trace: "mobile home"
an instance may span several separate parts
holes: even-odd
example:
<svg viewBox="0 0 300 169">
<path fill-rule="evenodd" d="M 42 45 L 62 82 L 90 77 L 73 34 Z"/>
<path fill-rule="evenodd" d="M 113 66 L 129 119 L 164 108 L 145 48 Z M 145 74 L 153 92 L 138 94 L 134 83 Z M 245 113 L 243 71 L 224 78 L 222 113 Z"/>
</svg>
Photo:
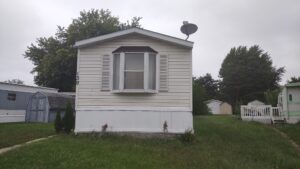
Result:
<svg viewBox="0 0 300 169">
<path fill-rule="evenodd" d="M 148 30 L 136 28 L 129 29 L 80 41 L 76 42 L 75 46 L 78 50 L 76 98 L 76 112 L 75 133 L 86 132 L 101 131 L 105 125 L 108 131 L 115 132 L 143 132 L 158 133 L 166 131 L 170 133 L 184 133 L 187 129 L 193 130 L 192 103 L 192 54 L 193 42 L 188 41 Z"/>
</svg>

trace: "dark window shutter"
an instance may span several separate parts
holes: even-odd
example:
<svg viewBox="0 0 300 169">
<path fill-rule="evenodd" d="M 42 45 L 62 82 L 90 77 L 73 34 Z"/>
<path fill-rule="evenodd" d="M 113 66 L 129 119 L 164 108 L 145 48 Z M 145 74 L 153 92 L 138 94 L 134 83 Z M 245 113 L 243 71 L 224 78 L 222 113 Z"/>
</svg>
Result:
<svg viewBox="0 0 300 169">
<path fill-rule="evenodd" d="M 110 64 L 111 66 L 110 61 L 111 63 L 110 55 L 103 55 L 102 58 L 102 75 L 101 90 L 104 91 L 109 91 L 110 89 Z"/>
<path fill-rule="evenodd" d="M 167 55 L 160 55 L 160 71 L 159 80 L 160 84 L 159 87 L 159 91 L 166 92 L 168 91 L 168 59 Z"/>
</svg>

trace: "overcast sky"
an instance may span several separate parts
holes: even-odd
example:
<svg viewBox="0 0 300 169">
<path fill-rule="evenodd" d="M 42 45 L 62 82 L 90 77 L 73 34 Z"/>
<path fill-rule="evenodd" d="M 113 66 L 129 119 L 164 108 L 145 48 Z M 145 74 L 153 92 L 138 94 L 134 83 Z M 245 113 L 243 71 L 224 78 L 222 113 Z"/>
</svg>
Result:
<svg viewBox="0 0 300 169">
<path fill-rule="evenodd" d="M 71 23 L 72 18 L 77 18 L 81 10 L 88 10 L 92 8 L 99 9 L 107 9 L 111 10 L 113 15 L 119 17 L 122 22 L 129 20 L 135 16 L 143 17 L 141 23 L 143 28 L 181 38 L 186 38 L 180 31 L 180 27 L 185 20 L 198 25 L 198 31 L 188 39 L 195 42 L 193 52 L 193 76 L 199 76 L 208 73 L 212 74 L 214 78 L 218 78 L 218 73 L 222 62 L 226 55 L 232 47 L 242 45 L 250 46 L 256 44 L 269 53 L 276 67 L 280 67 L 284 66 L 287 69 L 282 82 L 283 83 L 292 76 L 300 76 L 300 0 L 294 0 L 197 0 L 190 1 L 188 0 L 159 0 L 155 1 L 135 0 L 120 1 L 114 0 L 42 0 L 28 0 L 24 1 L 6 0 L 0 0 L 0 81 L 16 78 L 23 80 L 27 85 L 33 85 L 33 74 L 30 73 L 33 67 L 32 63 L 23 57 L 24 52 L 29 45 L 35 42 L 36 38 L 41 37 L 48 37 L 55 34 L 58 25 L 67 26 Z"/>
</svg>

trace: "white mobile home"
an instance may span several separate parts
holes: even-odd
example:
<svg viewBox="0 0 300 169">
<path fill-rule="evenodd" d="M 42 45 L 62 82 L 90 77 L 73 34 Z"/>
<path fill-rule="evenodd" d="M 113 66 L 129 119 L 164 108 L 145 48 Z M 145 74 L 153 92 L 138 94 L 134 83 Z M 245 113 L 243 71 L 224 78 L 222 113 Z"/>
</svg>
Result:
<svg viewBox="0 0 300 169">
<path fill-rule="evenodd" d="M 116 132 L 146 132 L 157 133 L 165 131 L 164 129 L 167 125 L 167 131 L 171 133 L 182 133 L 189 129 L 193 129 L 192 106 L 192 42 L 165 35 L 147 30 L 136 28 L 129 29 L 105 35 L 76 42 L 75 46 L 78 50 L 76 98 L 76 112 L 75 133 L 85 132 L 100 131 L 107 125 L 107 131 Z"/>
<path fill-rule="evenodd" d="M 296 123 L 300 121 L 300 83 L 291 83 L 284 86 L 281 92 L 278 96 L 278 103 L 277 107 L 273 107 L 270 105 L 265 105 L 262 103 L 251 105 L 242 105 L 241 108 L 241 116 L 243 120 L 252 121 L 256 121 L 266 123 L 286 122 L 289 123 Z"/>
<path fill-rule="evenodd" d="M 285 85 L 281 93 L 279 94 L 278 99 L 278 106 L 281 107 L 286 120 L 289 123 L 296 123 L 300 121 L 300 83 L 292 83 Z"/>
</svg>

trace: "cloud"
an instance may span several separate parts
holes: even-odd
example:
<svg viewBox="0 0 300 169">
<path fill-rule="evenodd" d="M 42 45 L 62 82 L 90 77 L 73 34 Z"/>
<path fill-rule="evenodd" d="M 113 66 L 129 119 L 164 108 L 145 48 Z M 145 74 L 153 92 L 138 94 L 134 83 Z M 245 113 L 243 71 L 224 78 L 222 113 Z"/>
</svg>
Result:
<svg viewBox="0 0 300 169">
<path fill-rule="evenodd" d="M 82 10 L 88 10 L 92 8 L 99 9 L 110 9 L 113 15 L 120 17 L 121 21 L 129 20 L 134 16 L 139 16 L 143 17 L 141 23 L 144 28 L 182 38 L 186 38 L 179 30 L 183 20 L 187 20 L 198 25 L 198 31 L 190 37 L 190 40 L 195 42 L 193 53 L 193 74 L 197 76 L 210 73 L 217 79 L 221 64 L 226 55 L 232 47 L 242 45 L 250 46 L 255 44 L 259 45 L 272 56 L 274 65 L 278 67 L 285 66 L 287 71 L 284 77 L 283 83 L 292 76 L 300 76 L 300 70 L 299 66 L 300 56 L 300 1 L 294 0 L 280 1 L 282 0 L 267 0 L 263 1 L 257 0 L 226 1 L 210 0 L 173 1 L 159 0 L 148 1 L 128 0 L 124 2 L 113 0 L 108 1 L 104 0 L 89 0 L 85 1 L 63 0 L 51 0 L 40 1 L 36 0 L 22 1 L 12 1 L 0 1 L 0 17 L 1 21 L 0 34 L 0 58 L 2 65 L 0 68 L 0 81 L 15 78 L 19 78 L 23 80 L 28 84 L 33 84 L 33 76 L 30 72 L 33 66 L 30 62 L 22 56 L 28 45 L 35 42 L 36 38 L 44 36 L 52 36 L 56 31 L 57 25 L 66 26 L 71 23 L 72 18 L 77 18 Z"/>
</svg>

